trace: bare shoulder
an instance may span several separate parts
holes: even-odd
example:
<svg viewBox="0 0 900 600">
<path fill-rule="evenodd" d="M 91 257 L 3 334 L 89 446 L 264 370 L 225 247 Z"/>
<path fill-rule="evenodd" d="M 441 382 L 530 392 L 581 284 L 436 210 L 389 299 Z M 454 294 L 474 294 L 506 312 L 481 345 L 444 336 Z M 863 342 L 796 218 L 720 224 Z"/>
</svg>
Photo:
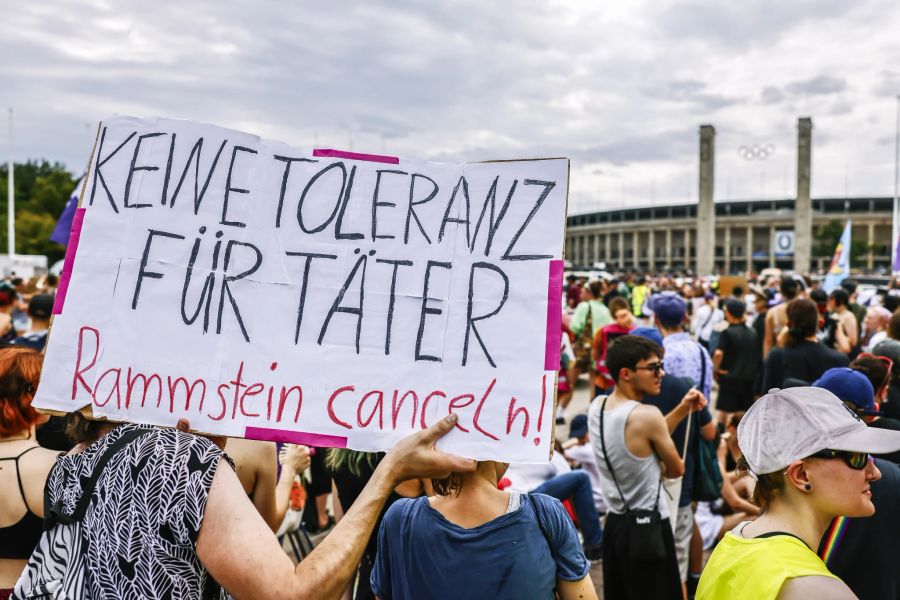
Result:
<svg viewBox="0 0 900 600">
<path fill-rule="evenodd" d="M 823 576 L 805 576 L 790 579 L 785 582 L 778 595 L 778 600 L 805 600 L 809 598 L 815 598 L 819 600 L 855 600 L 857 597 L 844 582 L 839 579 Z"/>
<path fill-rule="evenodd" d="M 272 459 L 276 456 L 276 445 L 271 442 L 260 441 L 237 438 L 229 438 L 226 445 L 225 451 L 237 462 L 242 462 L 248 464 L 260 465 Z"/>
<path fill-rule="evenodd" d="M 641 403 L 633 410 L 629 417 L 629 425 L 636 426 L 649 429 L 660 424 L 665 425 L 665 420 L 661 411 L 657 406 Z"/>
</svg>

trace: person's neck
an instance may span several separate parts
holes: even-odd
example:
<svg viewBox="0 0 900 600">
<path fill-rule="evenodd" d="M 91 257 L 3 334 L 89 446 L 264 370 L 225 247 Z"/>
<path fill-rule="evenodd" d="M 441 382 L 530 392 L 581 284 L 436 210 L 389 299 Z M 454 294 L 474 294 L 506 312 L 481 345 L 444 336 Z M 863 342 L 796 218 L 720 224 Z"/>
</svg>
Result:
<svg viewBox="0 0 900 600">
<path fill-rule="evenodd" d="M 753 534 L 749 537 L 757 537 L 762 534 L 779 531 L 793 534 L 802 540 L 812 551 L 816 552 L 824 534 L 835 515 L 822 513 L 816 510 L 811 503 L 803 499 L 795 500 L 782 496 L 771 503 L 765 512 L 751 526 Z"/>
<path fill-rule="evenodd" d="M 674 329 L 662 328 L 660 330 L 663 338 L 683 332 L 683 330 L 679 328 Z"/>
<path fill-rule="evenodd" d="M 615 387 L 609 398 L 615 402 L 624 402 L 632 400 L 639 402 L 643 401 L 645 394 L 637 390 L 632 386 L 624 382 L 620 382 Z"/>
<path fill-rule="evenodd" d="M 49 320 L 43 319 L 38 319 L 32 318 L 31 325 L 29 331 L 31 333 L 40 333 L 49 330 Z"/>
<path fill-rule="evenodd" d="M 34 439 L 35 435 L 34 427 L 32 427 L 28 430 L 8 435 L 0 435 L 0 443 L 5 442 L 21 441 L 26 440 L 30 440 Z"/>
</svg>

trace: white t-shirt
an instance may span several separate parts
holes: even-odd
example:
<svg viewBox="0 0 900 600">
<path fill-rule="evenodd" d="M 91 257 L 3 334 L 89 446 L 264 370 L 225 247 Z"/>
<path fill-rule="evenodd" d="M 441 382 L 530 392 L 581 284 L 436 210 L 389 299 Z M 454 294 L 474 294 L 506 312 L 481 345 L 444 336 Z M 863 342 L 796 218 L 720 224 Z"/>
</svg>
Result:
<svg viewBox="0 0 900 600">
<path fill-rule="evenodd" d="M 571 469 L 563 456 L 554 451 L 553 457 L 549 462 L 539 463 L 511 463 L 504 477 L 510 480 L 509 491 L 527 493 L 552 478 L 570 471 Z"/>
<path fill-rule="evenodd" d="M 600 476 L 596 460 L 596 455 L 590 444 L 586 444 L 575 446 L 566 450 L 566 456 L 580 464 L 583 471 L 589 476 L 591 483 L 593 497 L 596 509 L 601 513 L 605 513 L 607 509 L 603 499 L 600 484 Z"/>
</svg>

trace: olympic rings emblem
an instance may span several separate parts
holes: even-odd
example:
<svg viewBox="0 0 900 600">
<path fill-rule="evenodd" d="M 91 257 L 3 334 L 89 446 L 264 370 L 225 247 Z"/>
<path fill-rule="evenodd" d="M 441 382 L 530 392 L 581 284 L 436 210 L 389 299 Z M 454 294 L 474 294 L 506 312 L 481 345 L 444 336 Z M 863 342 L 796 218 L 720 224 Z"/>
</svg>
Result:
<svg viewBox="0 0 900 600">
<path fill-rule="evenodd" d="M 738 148 L 738 155 L 742 158 L 749 161 L 758 160 L 765 160 L 774 154 L 775 150 L 775 145 L 770 143 L 766 144 L 759 144 L 743 145 Z"/>
</svg>

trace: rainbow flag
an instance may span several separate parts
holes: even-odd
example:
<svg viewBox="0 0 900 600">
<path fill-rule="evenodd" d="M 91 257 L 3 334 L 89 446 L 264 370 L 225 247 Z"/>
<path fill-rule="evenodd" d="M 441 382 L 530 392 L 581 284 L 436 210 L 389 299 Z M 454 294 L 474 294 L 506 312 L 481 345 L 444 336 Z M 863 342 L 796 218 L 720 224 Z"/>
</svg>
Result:
<svg viewBox="0 0 900 600">
<path fill-rule="evenodd" d="M 820 557 L 827 566 L 835 550 L 840 543 L 850 521 L 844 516 L 839 516 L 833 520 L 824 537 L 825 542 L 821 548 Z"/>
</svg>

